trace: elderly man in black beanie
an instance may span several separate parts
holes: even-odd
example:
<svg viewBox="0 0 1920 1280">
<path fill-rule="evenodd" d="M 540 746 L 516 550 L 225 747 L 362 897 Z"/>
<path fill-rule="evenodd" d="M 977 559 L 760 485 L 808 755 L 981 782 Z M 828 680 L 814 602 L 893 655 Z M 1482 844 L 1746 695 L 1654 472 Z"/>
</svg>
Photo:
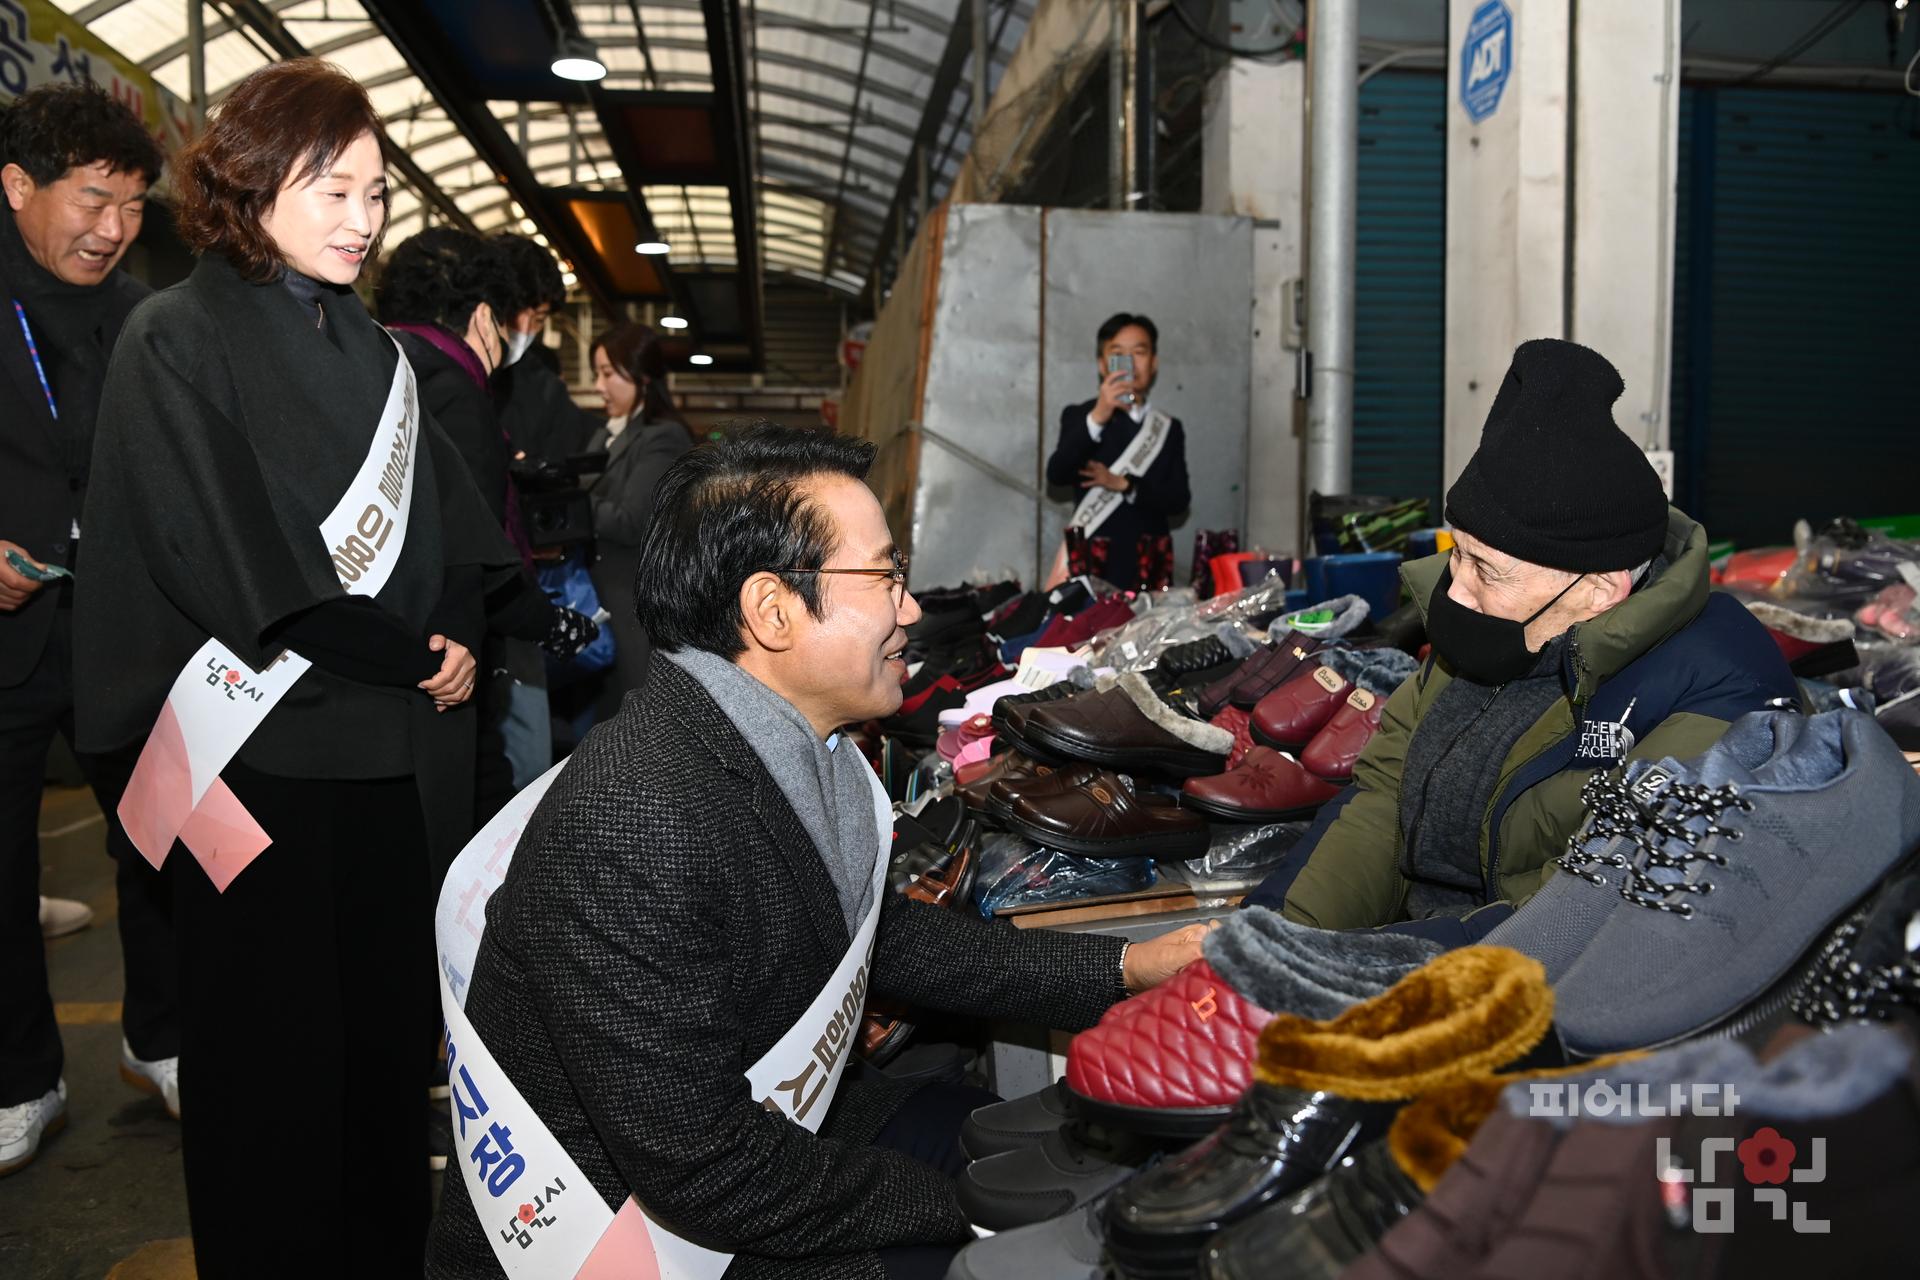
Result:
<svg viewBox="0 0 1920 1280">
<path fill-rule="evenodd" d="M 1323 810 L 1290 863 L 1247 899 L 1310 925 L 1340 929 L 1389 926 L 1456 944 L 1478 940 L 1539 888 L 1583 816 L 1580 790 L 1587 776 L 1633 758 L 1694 757 L 1713 744 L 1736 717 L 1797 693 L 1791 673 L 1762 626 L 1732 598 L 1709 593 L 1708 537 L 1701 526 L 1669 505 L 1645 454 L 1613 423 L 1611 406 L 1625 388 L 1617 370 L 1600 354 L 1571 342 L 1542 339 L 1521 345 L 1489 412 L 1479 447 L 1446 497 L 1453 552 L 1406 565 L 1402 577 L 1425 612 L 1433 656 L 1393 694 L 1348 790 Z"/>
</svg>

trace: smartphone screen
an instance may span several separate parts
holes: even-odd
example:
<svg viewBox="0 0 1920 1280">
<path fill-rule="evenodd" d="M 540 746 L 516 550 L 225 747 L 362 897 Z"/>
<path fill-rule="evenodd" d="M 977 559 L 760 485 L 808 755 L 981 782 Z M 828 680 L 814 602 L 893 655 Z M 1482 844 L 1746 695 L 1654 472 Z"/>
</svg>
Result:
<svg viewBox="0 0 1920 1280">
<path fill-rule="evenodd" d="M 1107 362 L 1107 367 L 1109 374 L 1116 372 L 1124 372 L 1131 376 L 1133 369 L 1133 356 L 1122 354 L 1109 355 Z"/>
</svg>

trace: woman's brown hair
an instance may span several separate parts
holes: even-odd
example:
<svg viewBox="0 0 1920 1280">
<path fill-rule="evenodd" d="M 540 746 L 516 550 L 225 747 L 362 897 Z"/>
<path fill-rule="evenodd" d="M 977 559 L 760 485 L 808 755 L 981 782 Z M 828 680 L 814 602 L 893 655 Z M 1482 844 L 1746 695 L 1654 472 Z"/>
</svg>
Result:
<svg viewBox="0 0 1920 1280">
<path fill-rule="evenodd" d="M 260 284 L 276 278 L 284 265 L 281 253 L 262 223 L 289 178 L 304 182 L 325 173 L 334 160 L 364 133 L 380 134 L 382 123 L 364 88 L 336 65 L 313 57 L 270 64 L 247 77 L 218 105 L 206 129 L 183 150 L 174 168 L 179 233 L 194 252 L 226 255 L 243 277 Z M 366 253 L 369 261 L 377 258 L 384 222 Z"/>
<path fill-rule="evenodd" d="M 645 377 L 647 384 L 639 411 L 640 420 L 648 422 L 670 420 L 689 426 L 675 404 L 667 385 L 667 362 L 661 335 L 649 326 L 634 321 L 614 327 L 594 340 L 591 350 L 605 350 L 612 367 L 637 387 Z"/>
</svg>

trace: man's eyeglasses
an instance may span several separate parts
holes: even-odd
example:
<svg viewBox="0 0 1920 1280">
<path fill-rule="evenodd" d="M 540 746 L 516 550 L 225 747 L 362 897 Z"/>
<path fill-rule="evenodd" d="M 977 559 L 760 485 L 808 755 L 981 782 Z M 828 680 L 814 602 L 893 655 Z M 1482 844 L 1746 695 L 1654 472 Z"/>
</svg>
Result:
<svg viewBox="0 0 1920 1280">
<path fill-rule="evenodd" d="M 883 577 L 890 580 L 892 596 L 896 607 L 904 602 L 909 564 L 909 559 L 906 555 L 896 552 L 893 557 L 893 566 L 889 568 L 806 569 L 791 567 L 772 567 L 770 571 L 779 573 L 824 575 L 829 574 Z"/>
</svg>

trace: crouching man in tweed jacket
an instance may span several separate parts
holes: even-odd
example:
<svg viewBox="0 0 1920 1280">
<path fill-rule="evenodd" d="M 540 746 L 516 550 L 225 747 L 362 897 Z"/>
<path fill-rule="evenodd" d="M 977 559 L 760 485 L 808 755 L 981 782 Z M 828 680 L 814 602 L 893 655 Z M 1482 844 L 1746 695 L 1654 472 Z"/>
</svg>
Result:
<svg viewBox="0 0 1920 1280">
<path fill-rule="evenodd" d="M 880 506 L 864 483 L 873 446 L 802 431 L 765 428 L 687 455 L 664 477 L 635 582 L 639 612 L 656 649 L 647 683 L 581 745 L 532 815 L 503 884 L 491 899 L 464 1012 L 500 1067 L 612 1211 L 632 1198 L 653 1224 L 698 1247 L 733 1255 L 726 1277 L 937 1277 L 970 1231 L 951 1190 L 949 1149 L 966 1110 L 946 1087 L 842 1081 L 815 1134 L 796 1120 L 823 1098 L 798 1077 L 773 1111 L 745 1076 L 826 990 L 879 901 L 869 994 L 928 1008 L 1077 1029 L 1198 957 L 1198 926 L 1130 947 L 1112 938 L 1025 931 L 921 905 L 885 891 L 880 813 L 870 768 L 836 730 L 893 712 L 902 698 L 904 628 L 920 617 Z M 450 1174 L 429 1246 L 428 1277 L 500 1277 L 502 1269 L 466 1189 Z"/>
</svg>

